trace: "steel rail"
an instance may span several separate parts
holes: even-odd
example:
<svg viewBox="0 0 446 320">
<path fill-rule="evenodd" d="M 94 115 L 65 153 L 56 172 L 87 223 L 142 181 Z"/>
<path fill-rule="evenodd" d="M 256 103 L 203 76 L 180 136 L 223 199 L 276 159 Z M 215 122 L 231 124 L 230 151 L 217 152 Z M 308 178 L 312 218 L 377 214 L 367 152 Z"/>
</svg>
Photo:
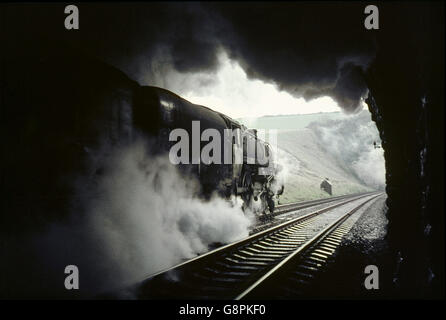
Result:
<svg viewBox="0 0 446 320">
<path fill-rule="evenodd" d="M 173 266 L 143 277 L 142 281 L 149 279 L 172 270 L 177 269 L 184 266 L 195 262 L 199 260 L 208 258 L 218 253 L 222 253 L 230 250 L 234 248 L 241 247 L 247 244 L 263 237 L 268 234 L 276 232 L 279 230 L 291 225 L 302 222 L 310 218 L 321 214 L 348 203 L 365 197 L 370 196 L 370 194 L 365 194 L 325 208 L 300 216 L 267 229 L 254 234 L 248 237 L 215 249 L 203 254 Z"/>
<path fill-rule="evenodd" d="M 308 207 L 315 205 L 322 204 L 343 199 L 362 195 L 371 194 L 375 193 L 380 191 L 373 191 L 369 192 L 365 192 L 352 194 L 343 195 L 339 196 L 320 199 L 317 199 L 299 202 L 290 203 L 279 205 L 276 206 L 273 215 L 278 215 L 284 213 L 289 212 L 289 210 L 293 210 L 300 209 Z"/>
<path fill-rule="evenodd" d="M 271 274 L 271 270 L 278 270 L 277 266 L 283 265 L 295 251 L 303 246 L 307 249 L 309 240 L 313 239 L 313 222 L 317 225 L 325 224 L 323 217 L 319 218 L 320 215 L 333 209 L 366 197 L 372 197 L 361 204 L 358 208 L 380 195 L 366 194 L 327 207 L 290 220 L 233 243 L 216 249 L 187 261 L 145 277 L 133 285 L 143 297 L 150 296 L 156 298 L 163 295 L 171 296 L 173 292 L 182 292 L 186 295 L 205 297 L 222 296 L 243 298 L 247 291 L 237 297 L 237 290 L 241 290 L 254 282 L 259 284 L 258 279 L 266 279 L 265 274 Z M 171 284 L 170 279 L 172 274 L 181 275 L 183 281 Z"/>
<path fill-rule="evenodd" d="M 281 261 L 271 269 L 259 279 L 240 294 L 234 300 L 239 300 L 245 297 L 254 290 L 264 283 L 268 279 L 275 274 L 291 261 L 293 260 L 300 254 L 313 245 L 321 239 L 327 236 L 333 232 L 339 227 L 352 215 L 358 210 L 366 204 L 380 196 L 381 194 L 375 196 L 360 204 L 353 209 L 348 212 L 340 217 L 328 226 L 323 229 L 316 234 L 310 239 Z"/>
</svg>

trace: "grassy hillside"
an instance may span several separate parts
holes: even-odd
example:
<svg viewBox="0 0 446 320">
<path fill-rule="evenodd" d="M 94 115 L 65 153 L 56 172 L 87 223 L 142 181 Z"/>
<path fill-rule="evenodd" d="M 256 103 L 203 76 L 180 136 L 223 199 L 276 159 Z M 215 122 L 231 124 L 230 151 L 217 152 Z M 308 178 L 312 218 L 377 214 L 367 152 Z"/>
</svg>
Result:
<svg viewBox="0 0 446 320">
<path fill-rule="evenodd" d="M 277 141 L 279 149 L 278 161 L 285 167 L 285 191 L 280 200 L 281 203 L 310 200 L 331 196 L 320 189 L 320 184 L 324 178 L 329 178 L 332 184 L 333 196 L 372 190 L 376 188 L 366 184 L 357 175 L 350 160 L 346 159 L 333 150 L 333 146 L 323 138 L 317 130 L 319 125 L 324 129 L 338 126 L 348 120 L 353 137 L 355 130 L 363 132 L 364 128 L 361 125 L 370 123 L 368 111 L 363 111 L 359 116 L 346 116 L 338 112 L 303 115 L 273 116 L 254 119 L 240 119 L 240 121 L 249 127 L 260 129 L 278 129 L 278 136 Z M 338 133 L 339 130 L 334 132 L 335 138 L 329 137 L 338 143 L 343 141 L 342 133 Z M 357 141 L 358 144 L 366 144 L 364 148 L 369 149 L 369 141 Z M 376 133 L 372 132 L 373 139 Z"/>
<path fill-rule="evenodd" d="M 332 185 L 333 196 L 341 195 L 371 190 L 371 188 L 366 186 L 341 162 L 334 156 L 327 151 L 314 132 L 309 129 L 280 131 L 278 137 L 278 146 L 284 151 L 279 153 L 280 158 L 279 161 L 285 162 L 288 169 L 288 174 L 286 174 L 286 184 L 285 191 L 281 199 L 282 203 L 309 200 L 328 197 L 331 196 L 320 189 L 320 184 L 324 178 L 329 178 Z"/>
<path fill-rule="evenodd" d="M 273 129 L 288 130 L 303 129 L 312 122 L 317 121 L 334 120 L 342 118 L 343 114 L 340 112 L 330 112 L 328 113 L 316 113 L 312 114 L 292 115 L 287 115 L 267 116 L 256 118 L 242 118 L 236 119 L 250 128 L 265 129 Z"/>
</svg>

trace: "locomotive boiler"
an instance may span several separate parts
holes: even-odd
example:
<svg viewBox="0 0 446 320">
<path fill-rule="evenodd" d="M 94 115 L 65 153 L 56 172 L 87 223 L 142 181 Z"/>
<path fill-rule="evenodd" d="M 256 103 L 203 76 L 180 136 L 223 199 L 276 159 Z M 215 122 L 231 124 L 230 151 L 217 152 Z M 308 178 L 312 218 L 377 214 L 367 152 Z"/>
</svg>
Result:
<svg viewBox="0 0 446 320">
<path fill-rule="evenodd" d="M 271 145 L 257 136 L 257 130 L 248 128 L 227 116 L 204 106 L 194 104 L 167 90 L 155 87 L 144 86 L 140 88 L 135 96 L 133 111 L 135 127 L 147 134 L 156 137 L 158 152 L 172 152 L 173 146 L 179 142 L 172 139 L 171 134 L 174 130 L 184 130 L 190 140 L 186 144 L 186 150 L 180 150 L 187 156 L 181 155 L 184 161 L 178 164 L 181 170 L 198 178 L 202 188 L 203 197 L 209 197 L 215 192 L 225 197 L 239 196 L 244 200 L 243 208 L 258 213 L 268 214 L 274 211 L 274 196 L 279 196 L 283 191 L 283 186 L 277 187 L 275 178 L 278 168 L 274 160 L 273 149 Z M 218 151 L 218 155 L 212 154 L 213 161 L 205 161 L 200 157 L 201 153 L 211 142 L 215 148 L 210 153 Z M 214 136 L 210 137 L 205 132 L 213 132 Z"/>
</svg>

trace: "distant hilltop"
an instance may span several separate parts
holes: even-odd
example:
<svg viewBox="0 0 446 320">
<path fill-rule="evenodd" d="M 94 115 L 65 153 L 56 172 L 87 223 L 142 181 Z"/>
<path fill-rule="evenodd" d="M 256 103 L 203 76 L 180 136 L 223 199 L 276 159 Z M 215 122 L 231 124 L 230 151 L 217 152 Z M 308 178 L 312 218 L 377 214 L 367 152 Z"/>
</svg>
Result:
<svg viewBox="0 0 446 320">
<path fill-rule="evenodd" d="M 336 120 L 346 116 L 343 113 L 338 111 L 339 112 L 323 112 L 308 114 L 280 115 L 271 115 L 259 117 L 254 117 L 238 118 L 237 120 L 249 128 L 264 129 L 296 130 L 302 129 L 308 126 L 311 122 L 315 121 Z"/>
</svg>

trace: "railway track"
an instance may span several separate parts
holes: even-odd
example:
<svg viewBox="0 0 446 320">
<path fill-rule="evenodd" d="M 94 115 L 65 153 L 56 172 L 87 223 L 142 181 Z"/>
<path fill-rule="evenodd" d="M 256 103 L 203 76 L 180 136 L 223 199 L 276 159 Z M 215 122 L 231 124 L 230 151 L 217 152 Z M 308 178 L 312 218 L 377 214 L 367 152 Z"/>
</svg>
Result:
<svg viewBox="0 0 446 320">
<path fill-rule="evenodd" d="M 365 192 L 363 193 L 351 194 L 332 197 L 321 199 L 312 200 L 300 202 L 278 205 L 276 206 L 274 211 L 273 216 L 282 215 L 280 214 L 286 213 L 297 210 L 306 208 L 317 205 L 331 202 L 339 200 L 346 199 L 363 195 L 369 194 L 373 194 L 375 192 Z"/>
<path fill-rule="evenodd" d="M 362 196 L 376 194 L 376 192 L 366 192 L 362 193 L 358 193 L 327 198 L 287 204 L 277 206 L 272 215 L 268 215 L 268 217 L 262 216 L 258 218 L 256 223 L 251 227 L 249 234 L 251 235 L 264 230 L 274 225 L 277 225 L 285 219 L 284 216 L 288 216 L 293 217 L 298 210 L 302 210 L 313 207 L 316 207 L 324 204 L 335 203 L 342 200 L 349 199 L 354 199 L 358 198 Z"/>
<path fill-rule="evenodd" d="M 342 239 L 343 234 L 347 233 L 354 222 L 349 219 L 360 207 L 382 195 L 376 193 L 357 196 L 290 220 L 260 232 L 240 241 L 219 248 L 162 272 L 152 275 L 136 285 L 131 289 L 138 299 L 242 299 L 267 296 L 272 289 L 277 290 L 276 284 L 280 283 L 283 292 L 290 286 L 290 282 L 301 285 L 308 285 L 314 273 L 318 271 L 331 256 Z"/>
</svg>

